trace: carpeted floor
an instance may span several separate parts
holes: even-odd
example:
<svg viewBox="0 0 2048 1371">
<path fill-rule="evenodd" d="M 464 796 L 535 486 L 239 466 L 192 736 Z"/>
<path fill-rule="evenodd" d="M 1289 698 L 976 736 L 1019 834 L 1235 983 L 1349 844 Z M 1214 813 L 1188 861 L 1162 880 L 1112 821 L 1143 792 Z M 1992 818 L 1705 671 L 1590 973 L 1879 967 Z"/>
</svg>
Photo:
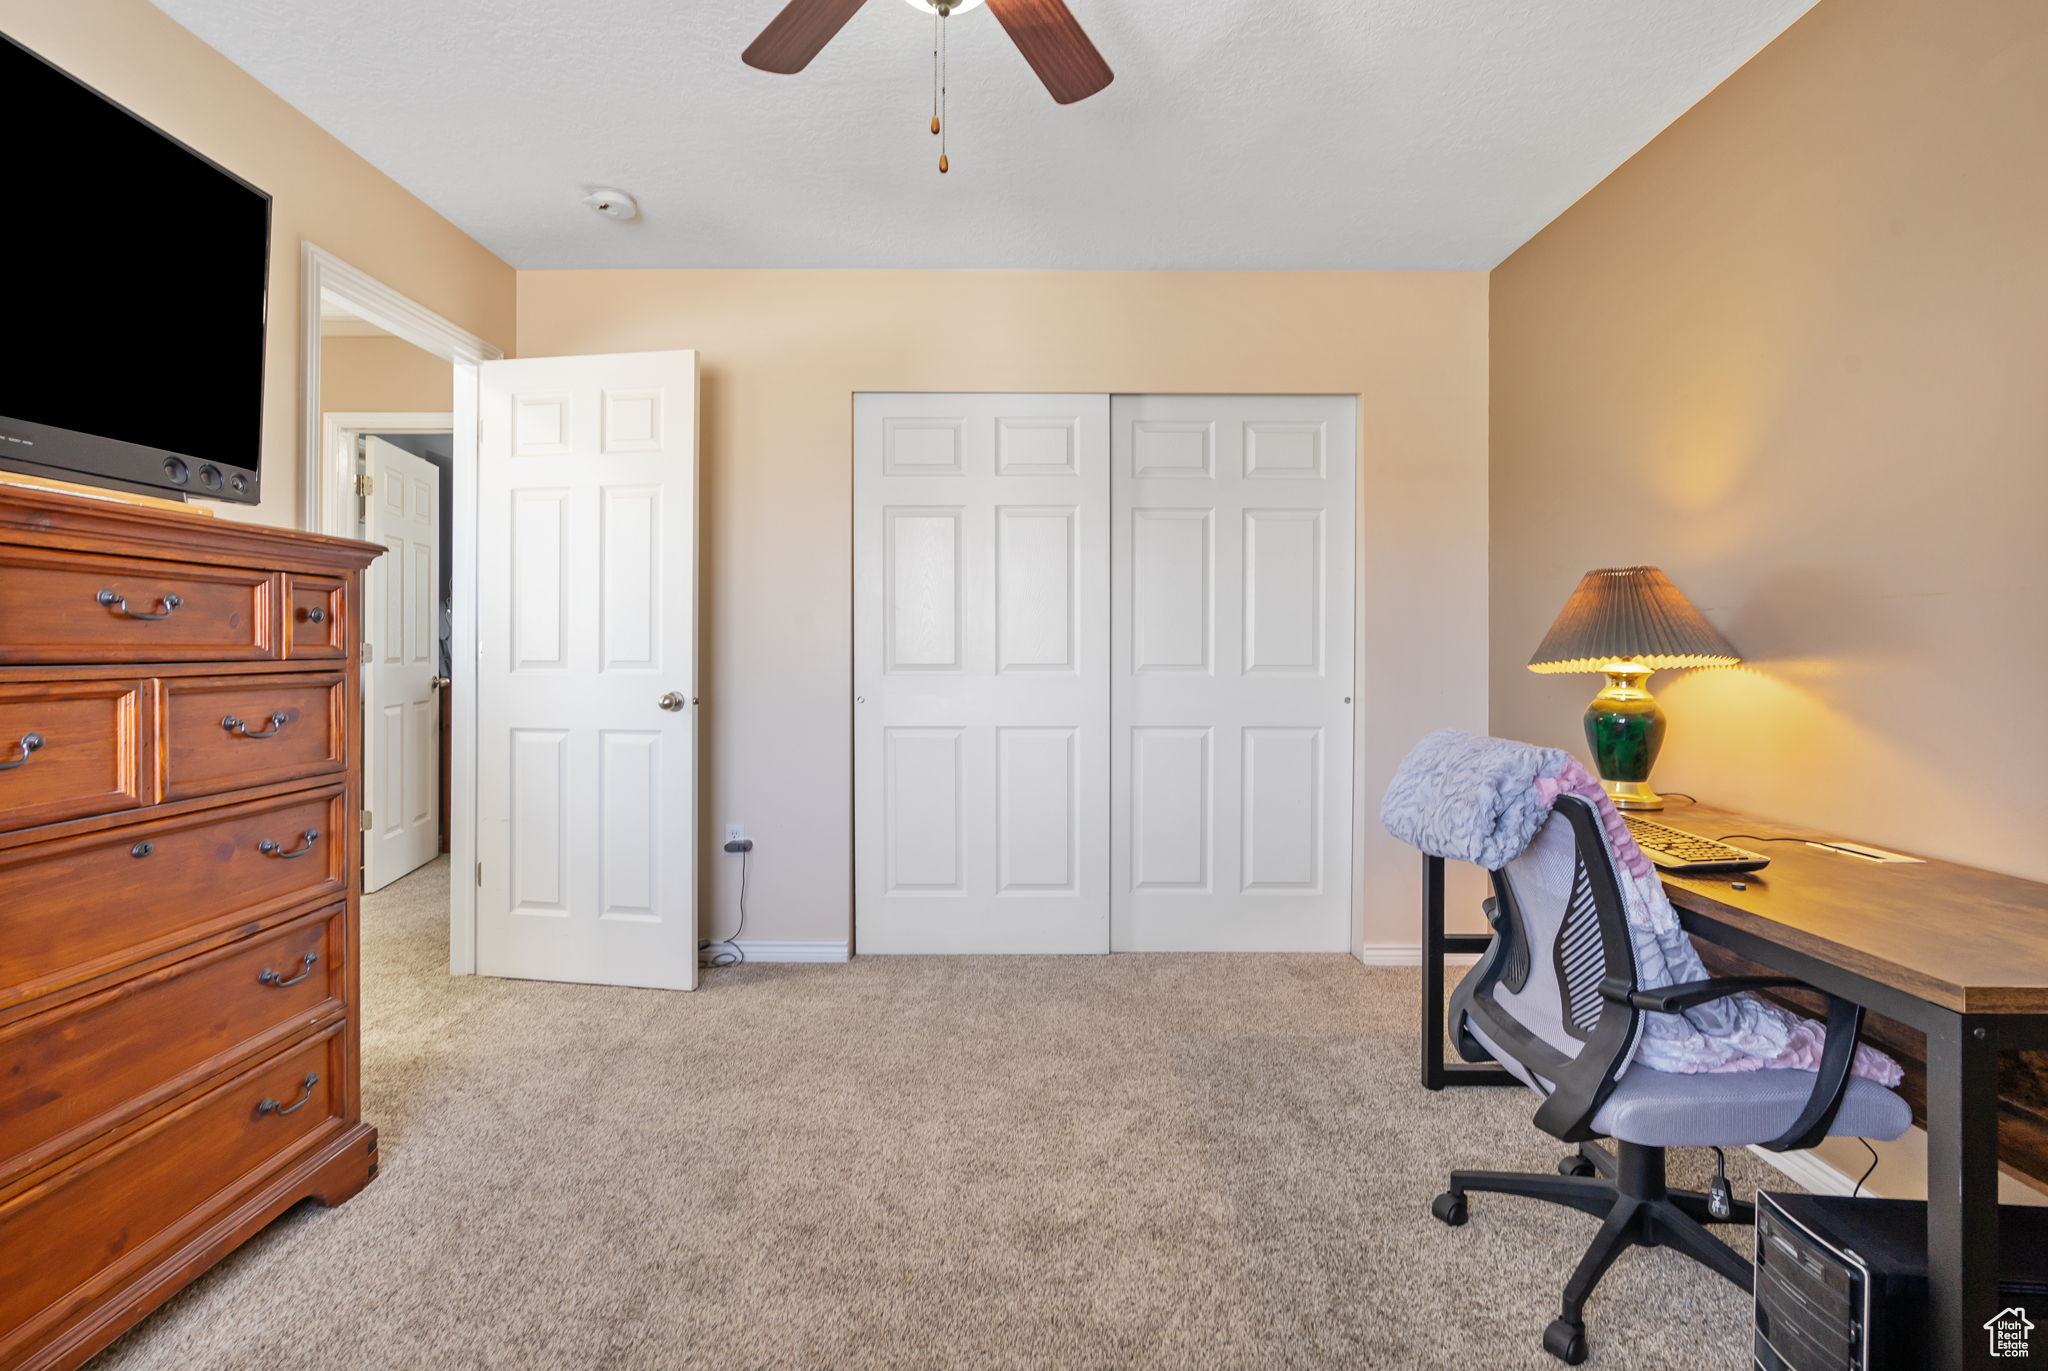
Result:
<svg viewBox="0 0 2048 1371">
<path fill-rule="evenodd" d="M 290 1371 L 294 1368 L 705 1368 L 762 1369 L 1555 1367 L 1538 1346 L 1565 1276 L 1595 1229 L 1592 1218 L 1509 1198 L 1474 1196 L 1470 1225 L 1447 1230 L 1427 1213 L 1451 1165 L 1548 1169 L 1565 1150 L 1532 1128 L 1533 1098 L 1520 1091 L 1425 1092 L 1414 1082 L 1416 972 L 1365 968 L 1343 956 L 865 959 L 843 966 L 752 966 L 712 972 L 696 995 L 447 977 L 444 862 L 364 902 L 364 1115 L 382 1129 L 383 1175 L 345 1207 L 295 1209 L 103 1355 L 95 1371 Z M 1632 1254 L 1609 1276 L 1588 1313 L 1595 1367 L 1733 1368 L 1744 1364 L 1748 1298 L 1681 1258 L 1654 1250 Z M 1730 1159 L 1739 1194 L 1769 1173 L 1742 1153 Z M 1702 1184 L 1705 1154 L 1674 1155 L 1675 1180 Z"/>
</svg>

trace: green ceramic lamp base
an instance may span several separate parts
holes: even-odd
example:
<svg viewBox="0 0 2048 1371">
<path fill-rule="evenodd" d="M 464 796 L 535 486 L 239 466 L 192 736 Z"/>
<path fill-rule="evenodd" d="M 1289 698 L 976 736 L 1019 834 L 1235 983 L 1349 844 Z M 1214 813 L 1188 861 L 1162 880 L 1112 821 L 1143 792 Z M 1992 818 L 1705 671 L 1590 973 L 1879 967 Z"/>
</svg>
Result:
<svg viewBox="0 0 2048 1371">
<path fill-rule="evenodd" d="M 1663 800 L 1647 783 L 1663 740 L 1666 719 L 1645 685 L 1652 669 L 1633 661 L 1613 661 L 1602 666 L 1609 683 L 1592 701 L 1584 716 L 1585 732 L 1602 784 L 1618 808 L 1629 810 L 1654 810 L 1663 808 Z"/>
</svg>

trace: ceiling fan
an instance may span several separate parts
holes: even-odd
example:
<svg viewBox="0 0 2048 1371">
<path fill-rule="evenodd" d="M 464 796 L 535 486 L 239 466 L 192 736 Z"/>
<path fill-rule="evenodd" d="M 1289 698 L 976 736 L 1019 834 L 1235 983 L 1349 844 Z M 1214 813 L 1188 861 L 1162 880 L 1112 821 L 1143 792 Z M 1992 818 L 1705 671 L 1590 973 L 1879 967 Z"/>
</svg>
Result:
<svg viewBox="0 0 2048 1371">
<path fill-rule="evenodd" d="M 991 10 L 1056 101 L 1066 105 L 1089 97 L 1111 84 L 1114 74 L 1062 0 L 985 0 Z M 863 5 L 866 0 L 791 0 L 743 53 L 743 61 L 759 70 L 792 75 L 803 70 Z M 952 15 L 978 7 L 984 0 L 908 0 L 913 6 L 935 17 L 935 98 L 931 132 L 940 134 L 943 97 L 943 25 Z M 942 150 L 939 170 L 948 170 Z"/>
</svg>

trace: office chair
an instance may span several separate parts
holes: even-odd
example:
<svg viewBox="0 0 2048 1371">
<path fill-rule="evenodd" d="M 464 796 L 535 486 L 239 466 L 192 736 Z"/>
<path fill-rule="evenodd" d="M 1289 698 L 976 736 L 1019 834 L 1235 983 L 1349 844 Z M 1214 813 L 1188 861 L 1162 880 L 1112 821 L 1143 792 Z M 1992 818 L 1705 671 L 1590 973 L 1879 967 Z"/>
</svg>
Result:
<svg viewBox="0 0 2048 1371">
<path fill-rule="evenodd" d="M 1631 1246 L 1671 1246 L 1749 1291 L 1752 1265 L 1708 1232 L 1707 1222 L 1754 1223 L 1753 1205 L 1666 1186 L 1666 1147 L 1760 1145 L 1779 1151 L 1809 1147 L 1830 1134 L 1892 1139 L 1907 1129 L 1911 1112 L 1900 1096 L 1850 1072 L 1863 1010 L 1830 996 L 1825 1049 L 1818 1071 L 1783 1069 L 1686 1075 L 1627 1065 L 1648 1011 L 1677 1012 L 1740 991 L 1802 983 L 1783 977 L 1731 977 L 1653 988 L 1640 986 L 1621 891 L 1594 807 L 1580 796 L 1563 795 L 1526 850 L 1492 875 L 1494 897 L 1484 904 L 1495 938 L 1451 998 L 1450 1016 L 1456 1048 L 1467 1061 L 1495 1060 L 1545 1098 L 1533 1121 L 1546 1133 L 1581 1147 L 1551 1175 L 1453 1170 L 1449 1189 L 1432 1204 L 1435 1217 L 1454 1227 L 1466 1223 L 1469 1192 L 1519 1195 L 1581 1210 L 1605 1221 L 1564 1289 L 1561 1314 L 1543 1333 L 1544 1349 L 1570 1366 L 1588 1356 L 1582 1308 L 1601 1276 Z M 1590 1140 L 1612 1139 L 1612 1154 Z"/>
</svg>

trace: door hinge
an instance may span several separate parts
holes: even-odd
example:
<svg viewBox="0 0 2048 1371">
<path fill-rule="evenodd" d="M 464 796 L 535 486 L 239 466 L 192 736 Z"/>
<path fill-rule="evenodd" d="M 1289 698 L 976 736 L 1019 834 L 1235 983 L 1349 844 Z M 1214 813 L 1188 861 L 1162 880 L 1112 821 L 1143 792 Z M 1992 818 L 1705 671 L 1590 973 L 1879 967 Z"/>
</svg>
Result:
<svg viewBox="0 0 2048 1371">
<path fill-rule="evenodd" d="M 366 809 L 360 812 L 360 829 L 366 832 L 373 830 L 373 812 Z"/>
<path fill-rule="evenodd" d="M 367 497 L 372 493 L 374 484 L 372 475 L 365 473 L 356 475 L 356 495 Z"/>
</svg>

